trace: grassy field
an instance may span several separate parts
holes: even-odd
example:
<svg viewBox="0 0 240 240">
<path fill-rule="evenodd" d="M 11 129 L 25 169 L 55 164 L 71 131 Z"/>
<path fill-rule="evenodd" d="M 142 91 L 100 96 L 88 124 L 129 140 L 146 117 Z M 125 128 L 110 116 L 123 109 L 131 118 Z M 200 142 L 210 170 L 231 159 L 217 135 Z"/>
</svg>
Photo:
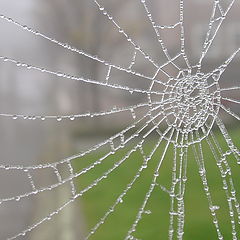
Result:
<svg viewBox="0 0 240 240">
<path fill-rule="evenodd" d="M 146 193 L 149 188 L 152 178 L 155 169 L 166 145 L 164 142 L 153 156 L 148 166 L 123 198 L 123 202 L 118 204 L 115 209 L 90 239 L 103 240 L 118 240 L 123 239 L 133 223 L 137 213 L 143 202 Z M 84 212 L 89 230 L 96 224 L 105 213 L 114 203 L 118 197 L 131 181 L 144 160 L 138 151 L 134 153 L 105 179 L 92 189 L 84 194 L 80 201 Z M 190 147 L 188 153 L 188 162 L 187 173 L 188 179 L 186 184 L 185 203 L 185 232 L 184 239 L 189 240 L 210 240 L 217 239 L 216 231 L 213 224 L 206 197 L 198 171 L 198 166 L 195 161 L 192 148 Z M 163 240 L 168 239 L 169 215 L 170 198 L 168 194 L 162 190 L 158 185 L 154 190 L 150 199 L 146 206 L 146 210 L 152 211 L 150 214 L 145 213 L 139 223 L 136 232 L 132 235 L 138 239 L 153 240 L 158 239 Z M 202 143 L 208 182 L 212 196 L 213 204 L 221 207 L 215 211 L 225 240 L 232 239 L 231 232 L 231 228 L 228 205 L 220 174 L 219 169 L 209 147 L 205 141 Z M 110 168 L 126 154 L 133 146 L 129 146 L 106 158 L 104 162 L 76 180 L 79 191 L 90 184 L 97 178 Z M 162 164 L 158 180 L 159 184 L 169 189 L 171 185 L 171 176 L 173 160 L 173 148 L 170 144 Z M 91 154 L 77 161 L 74 166 L 74 170 L 78 171 L 100 158 L 110 150 L 106 149 Z M 232 169 L 232 174 L 236 189 L 238 194 L 240 188 L 239 182 L 240 178 L 240 166 L 238 166 L 234 157 L 230 154 L 228 161 Z M 239 148 L 239 142 L 240 130 L 231 131 L 231 135 L 234 142 Z M 149 153 L 157 141 L 153 139 L 144 146 L 144 152 Z M 226 149 L 226 143 L 220 134 L 216 132 L 216 137 L 223 149 Z M 175 219 L 175 230 L 177 222 Z M 236 198 L 240 199 L 239 194 Z"/>
</svg>

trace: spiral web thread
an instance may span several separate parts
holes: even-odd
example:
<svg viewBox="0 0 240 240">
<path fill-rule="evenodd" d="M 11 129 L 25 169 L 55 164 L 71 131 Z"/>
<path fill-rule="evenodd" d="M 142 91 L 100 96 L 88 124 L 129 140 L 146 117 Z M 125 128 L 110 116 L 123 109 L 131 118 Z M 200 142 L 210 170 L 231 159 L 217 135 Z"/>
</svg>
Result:
<svg viewBox="0 0 240 240">
<path fill-rule="evenodd" d="M 240 208 L 232 176 L 232 170 L 228 161 L 228 156 L 233 156 L 237 164 L 240 164 L 240 153 L 231 138 L 223 121 L 218 112 L 223 111 L 236 120 L 240 121 L 240 116 L 232 110 L 224 105 L 222 100 L 239 104 L 239 100 L 220 96 L 224 92 L 229 92 L 239 90 L 240 86 L 235 86 L 220 89 L 219 82 L 222 74 L 238 53 L 240 48 L 236 49 L 225 61 L 214 70 L 205 74 L 201 72 L 202 62 L 213 42 L 221 26 L 234 4 L 235 0 L 229 1 L 226 9 L 222 7 L 223 0 L 214 0 L 212 12 L 198 65 L 191 66 L 185 51 L 184 24 L 184 5 L 183 0 L 179 0 L 179 21 L 172 25 L 166 26 L 160 26 L 156 24 L 145 0 L 138 1 L 142 6 L 155 33 L 160 46 L 167 60 L 164 64 L 160 65 L 153 60 L 125 31 L 108 11 L 96 0 L 91 1 L 105 17 L 106 21 L 110 22 L 133 48 L 133 56 L 128 68 L 117 65 L 61 42 L 16 21 L 4 15 L 0 15 L 1 19 L 17 26 L 22 29 L 71 51 L 91 59 L 105 66 L 107 70 L 105 82 L 100 82 L 94 79 L 88 79 L 31 65 L 6 56 L 0 56 L 0 61 L 9 62 L 30 71 L 39 71 L 65 79 L 99 85 L 107 89 L 112 88 L 131 93 L 141 94 L 147 96 L 147 102 L 121 108 L 114 107 L 105 111 L 61 116 L 50 115 L 46 116 L 27 116 L 19 114 L 0 113 L 0 117 L 7 117 L 15 119 L 38 120 L 56 119 L 57 121 L 110 115 L 122 112 L 129 112 L 133 119 L 133 123 L 115 135 L 83 152 L 53 163 L 30 166 L 8 165 L 0 165 L 0 169 L 7 171 L 17 171 L 18 174 L 27 175 L 32 190 L 18 195 L 0 200 L 0 204 L 6 204 L 11 201 L 20 201 L 25 198 L 55 189 L 68 182 L 71 186 L 72 197 L 60 207 L 35 223 L 8 239 L 16 239 L 27 234 L 62 211 L 65 207 L 72 203 L 103 181 L 135 152 L 141 153 L 143 161 L 133 178 L 111 206 L 87 235 L 85 239 L 89 239 L 105 222 L 108 217 L 113 213 L 118 205 L 123 202 L 125 197 L 148 166 L 154 154 L 161 145 L 165 143 L 163 152 L 158 158 L 158 163 L 152 177 L 150 186 L 132 225 L 126 234 L 125 239 L 137 239 L 134 234 L 144 214 L 150 214 L 146 208 L 152 193 L 158 184 L 159 171 L 170 145 L 174 148 L 174 155 L 172 171 L 172 184 L 170 190 L 161 185 L 162 190 L 170 196 L 169 227 L 168 233 L 169 239 L 177 238 L 183 240 L 184 232 L 185 212 L 184 197 L 187 179 L 188 150 L 192 149 L 198 168 L 203 187 L 208 203 L 213 225 L 219 239 L 224 239 L 216 212 L 219 208 L 212 198 L 206 172 L 202 141 L 206 142 L 212 152 L 221 176 L 222 184 L 228 204 L 228 211 L 231 224 L 232 239 L 238 239 L 239 234 L 236 226 L 240 224 Z M 108 170 L 81 191 L 77 191 L 73 180 L 82 175 L 87 174 L 90 170 L 103 163 L 107 157 L 113 155 L 123 148 L 131 145 L 135 143 L 128 152 Z M 134 88 L 121 84 L 111 84 L 111 73 L 113 69 L 139 77 L 149 83 L 149 89 Z M 181 30 L 180 35 L 181 49 L 177 55 L 171 58 L 161 36 L 161 29 L 174 29 L 179 26 Z M 59 182 L 43 188 L 37 188 L 32 176 L 34 172 L 46 168 L 53 169 Z M 106 146 L 110 149 L 108 153 L 93 163 L 78 172 L 74 172 L 72 164 L 73 159 L 81 159 L 91 153 L 96 152 Z M 138 54 L 142 55 L 155 69 L 155 73 L 149 76 L 136 72 L 133 68 L 137 58 Z M 147 141 L 154 133 L 158 133 L 158 140 L 150 153 L 146 154 L 143 147 Z M 222 147 L 212 130 L 214 125 L 219 129 L 228 146 L 227 150 Z M 147 113 L 139 119 L 136 114 L 136 110 L 143 107 L 149 107 Z M 174 67 L 178 72 L 177 78 L 172 77 L 165 67 L 167 66 Z M 63 166 L 67 166 L 69 173 L 68 177 L 63 178 L 58 170 Z M 184 60 L 186 68 L 180 68 L 176 62 L 180 59 Z M 159 72 L 168 78 L 167 83 L 157 77 Z M 160 127 L 164 122 L 167 127 L 163 132 Z M 120 144 L 115 146 L 114 141 L 120 138 Z M 156 86 L 162 86 L 162 91 L 156 90 Z M 220 12 L 221 16 L 215 17 L 216 12 Z M 159 101 L 152 100 L 157 96 Z M 217 22 L 217 28 L 212 27 Z"/>
</svg>

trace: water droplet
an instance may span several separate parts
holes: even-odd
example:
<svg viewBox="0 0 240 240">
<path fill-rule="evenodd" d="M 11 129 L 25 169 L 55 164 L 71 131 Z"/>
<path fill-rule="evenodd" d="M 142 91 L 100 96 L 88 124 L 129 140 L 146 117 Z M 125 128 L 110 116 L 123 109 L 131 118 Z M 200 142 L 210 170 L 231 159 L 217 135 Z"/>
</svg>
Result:
<svg viewBox="0 0 240 240">
<path fill-rule="evenodd" d="M 17 115 L 13 115 L 12 118 L 14 120 L 15 120 L 19 117 Z"/>
<path fill-rule="evenodd" d="M 57 76 L 61 77 L 65 75 L 64 74 L 60 72 L 59 73 L 58 71 Z"/>
<path fill-rule="evenodd" d="M 112 151 L 115 151 L 114 144 L 111 140 L 110 145 L 110 147 Z"/>
<path fill-rule="evenodd" d="M 146 209 L 145 214 L 149 214 L 148 215 L 152 213 L 151 210 L 147 210 Z"/>
<path fill-rule="evenodd" d="M 75 199 L 75 197 L 73 196 L 69 198 L 71 199 L 69 200 L 74 201 Z"/>
<path fill-rule="evenodd" d="M 75 120 L 75 116 L 73 115 L 68 118 L 72 121 Z"/>
<path fill-rule="evenodd" d="M 8 166 L 7 164 L 4 168 L 6 169 L 4 170 L 9 170 L 10 168 L 9 164 Z"/>
<path fill-rule="evenodd" d="M 225 184 L 223 187 L 224 190 L 227 190 L 228 188 L 227 184 L 226 186 Z"/>
<path fill-rule="evenodd" d="M 217 210 L 221 207 L 219 206 L 215 205 L 210 208 L 213 212 L 214 211 Z"/>
<path fill-rule="evenodd" d="M 143 164 L 142 167 L 144 169 L 148 168 L 147 167 L 147 164 Z"/>
<path fill-rule="evenodd" d="M 60 122 L 62 119 L 61 115 L 60 117 L 59 115 L 57 118 L 57 122 L 58 120 Z"/>
<path fill-rule="evenodd" d="M 46 118 L 47 117 L 41 116 L 41 120 L 44 121 Z"/>
<path fill-rule="evenodd" d="M 134 109 L 131 109 L 131 113 L 134 120 L 136 117 L 136 113 L 135 115 Z"/>
</svg>

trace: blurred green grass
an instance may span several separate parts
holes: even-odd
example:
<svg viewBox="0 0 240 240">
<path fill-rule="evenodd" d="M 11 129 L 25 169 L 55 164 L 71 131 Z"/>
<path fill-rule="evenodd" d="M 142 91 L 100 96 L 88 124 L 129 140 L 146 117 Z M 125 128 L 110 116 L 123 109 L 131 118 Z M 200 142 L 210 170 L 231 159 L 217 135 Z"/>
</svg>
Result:
<svg viewBox="0 0 240 240">
<path fill-rule="evenodd" d="M 116 200 L 121 193 L 132 179 L 143 162 L 143 158 L 139 152 L 135 152 L 106 178 L 83 195 L 80 200 L 81 208 L 85 217 L 87 226 L 89 231 L 100 219 Z M 148 168 L 144 170 L 139 178 L 131 189 L 123 199 L 123 203 L 118 204 L 113 213 L 111 214 L 90 239 L 103 240 L 117 240 L 124 239 L 134 220 L 152 180 L 152 176 L 158 162 L 162 154 L 166 144 L 163 142 L 158 149 L 149 162 Z M 188 152 L 188 162 L 187 173 L 188 179 L 186 184 L 185 203 L 185 218 L 184 239 L 188 240 L 217 239 L 216 231 L 212 222 L 207 200 L 202 185 L 201 179 L 198 172 L 198 166 L 194 158 L 191 146 Z M 145 210 L 150 210 L 152 214 L 143 214 L 143 217 L 138 226 L 136 232 L 132 235 L 139 239 L 149 240 L 162 239 L 168 239 L 170 196 L 158 186 L 154 190 Z M 222 187 L 222 182 L 218 167 L 211 151 L 205 140 L 202 144 L 208 181 L 213 200 L 213 204 L 221 207 L 216 212 L 224 239 L 232 239 L 228 205 L 225 193 Z M 96 166 L 86 174 L 77 178 L 75 183 L 79 191 L 93 182 L 96 178 L 100 177 L 129 151 L 134 146 L 131 145 L 118 151 L 114 154 L 106 158 L 101 164 Z M 171 185 L 171 177 L 173 158 L 173 148 L 170 144 L 161 167 L 158 183 L 169 189 Z M 106 149 L 89 154 L 82 159 L 78 159 L 74 164 L 74 170 L 79 171 L 100 158 L 110 150 Z M 232 174 L 236 189 L 238 193 L 240 189 L 239 182 L 240 166 L 236 164 L 236 159 L 230 154 L 228 161 L 232 169 Z M 235 130 L 230 133 L 234 144 L 239 146 L 239 137 L 240 129 Z M 156 139 L 151 139 L 144 147 L 144 151 L 149 153 L 153 148 L 156 143 Z M 216 132 L 215 135 L 223 149 L 227 149 L 225 141 L 221 134 Z M 240 199 L 238 194 L 236 198 Z M 177 225 L 175 221 L 175 230 Z"/>
</svg>

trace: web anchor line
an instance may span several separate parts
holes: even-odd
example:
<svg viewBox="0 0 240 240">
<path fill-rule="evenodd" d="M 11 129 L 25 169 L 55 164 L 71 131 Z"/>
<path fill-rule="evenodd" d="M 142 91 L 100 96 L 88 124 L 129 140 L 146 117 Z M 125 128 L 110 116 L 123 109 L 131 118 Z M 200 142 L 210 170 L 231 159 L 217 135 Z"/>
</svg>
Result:
<svg viewBox="0 0 240 240">
<path fill-rule="evenodd" d="M 198 68 L 199 72 L 201 69 L 201 65 L 203 60 L 212 44 L 222 24 L 226 18 L 226 17 L 228 13 L 231 9 L 235 1 L 236 0 L 232 0 L 228 6 L 224 14 L 222 10 L 221 12 L 222 16 L 220 19 L 219 23 L 211 39 L 209 39 L 209 38 L 213 25 L 215 19 L 214 19 L 216 8 L 219 7 L 221 11 L 221 8 L 221 7 L 219 3 L 219 0 L 215 0 L 214 3 L 214 4 L 211 17 L 210 19 L 208 33 L 207 31 L 206 37 L 204 42 L 201 56 L 198 63 Z"/>
<path fill-rule="evenodd" d="M 105 60 L 97 56 L 94 56 L 80 49 L 78 49 L 66 43 L 61 42 L 42 33 L 33 29 L 26 25 L 24 25 L 16 21 L 12 18 L 6 16 L 2 14 L 1 13 L 0 18 L 19 27 L 24 30 L 42 38 L 55 44 L 66 49 L 76 53 L 84 56 L 100 63 L 103 64 L 108 67 L 110 66 L 115 69 L 132 74 L 133 75 L 147 79 L 151 78 L 145 75 L 134 71 L 128 68 L 126 68 L 122 66 L 116 65 Z"/>
</svg>

